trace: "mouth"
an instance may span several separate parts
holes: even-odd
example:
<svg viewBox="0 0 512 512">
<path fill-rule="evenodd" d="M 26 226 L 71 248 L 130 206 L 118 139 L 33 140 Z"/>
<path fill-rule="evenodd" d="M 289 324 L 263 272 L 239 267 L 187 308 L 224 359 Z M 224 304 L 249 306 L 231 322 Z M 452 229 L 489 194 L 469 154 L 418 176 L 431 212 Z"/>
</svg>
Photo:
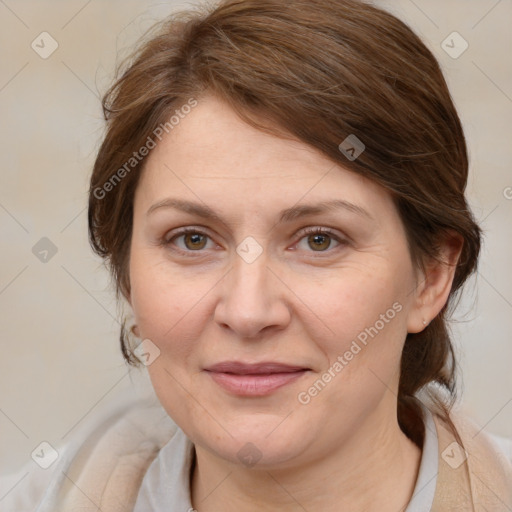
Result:
<svg viewBox="0 0 512 512">
<path fill-rule="evenodd" d="M 266 362 L 253 364 L 249 364 L 234 361 L 218 363 L 205 369 L 205 371 L 213 380 L 218 385 L 225 390 L 232 394 L 240 396 L 265 396 L 270 394 L 278 389 L 290 384 L 305 375 L 311 369 L 300 366 L 294 366 L 273 362 Z"/>
</svg>

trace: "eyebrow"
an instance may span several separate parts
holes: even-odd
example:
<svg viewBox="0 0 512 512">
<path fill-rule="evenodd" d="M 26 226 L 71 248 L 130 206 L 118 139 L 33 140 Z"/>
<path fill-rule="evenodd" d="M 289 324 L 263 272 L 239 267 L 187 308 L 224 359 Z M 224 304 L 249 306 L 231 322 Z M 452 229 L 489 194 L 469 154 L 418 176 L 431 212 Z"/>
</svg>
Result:
<svg viewBox="0 0 512 512">
<path fill-rule="evenodd" d="M 358 205 L 342 199 L 333 199 L 318 203 L 310 204 L 295 205 L 280 212 L 279 222 L 289 222 L 308 215 L 316 215 L 342 209 L 356 214 L 373 221 L 373 218 L 367 210 Z M 207 205 L 181 199 L 173 198 L 167 198 L 152 205 L 148 210 L 146 214 L 148 216 L 157 210 L 164 208 L 170 208 L 179 210 L 194 215 L 223 223 L 225 223 L 223 218 Z"/>
</svg>

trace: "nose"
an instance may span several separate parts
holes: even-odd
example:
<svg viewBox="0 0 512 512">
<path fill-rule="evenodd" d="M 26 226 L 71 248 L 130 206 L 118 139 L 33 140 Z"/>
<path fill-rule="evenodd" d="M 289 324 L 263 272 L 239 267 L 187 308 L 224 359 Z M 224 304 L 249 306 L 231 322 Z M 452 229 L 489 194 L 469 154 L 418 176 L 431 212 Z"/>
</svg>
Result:
<svg viewBox="0 0 512 512">
<path fill-rule="evenodd" d="M 262 336 L 263 331 L 267 332 L 284 329 L 289 323 L 291 318 L 290 310 L 286 298 L 286 288 L 273 271 L 268 268 L 264 252 L 256 261 L 249 263 L 237 255 L 232 269 L 222 281 L 219 300 L 215 309 L 214 317 L 217 323 L 225 329 L 230 329 L 239 337 L 245 339 L 254 339 Z"/>
</svg>

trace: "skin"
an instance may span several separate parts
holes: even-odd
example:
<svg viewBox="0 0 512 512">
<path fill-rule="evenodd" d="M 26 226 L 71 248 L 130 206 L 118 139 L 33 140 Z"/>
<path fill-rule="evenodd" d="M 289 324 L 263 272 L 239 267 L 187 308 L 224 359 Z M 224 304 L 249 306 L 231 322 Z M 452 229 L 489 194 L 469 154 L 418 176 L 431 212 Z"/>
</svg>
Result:
<svg viewBox="0 0 512 512">
<path fill-rule="evenodd" d="M 402 223 L 389 194 L 383 188 L 343 168 L 303 143 L 263 133 L 243 122 L 226 104 L 208 95 L 151 151 L 136 192 L 130 261 L 131 303 L 139 337 L 152 340 L 161 353 L 147 368 L 156 393 L 166 411 L 196 445 L 196 462 L 191 481 L 192 504 L 199 511 L 319 511 L 359 510 L 385 512 L 403 510 L 412 496 L 422 451 L 400 430 L 396 416 L 400 357 L 407 332 L 419 332 L 442 308 L 448 297 L 461 244 L 449 239 L 442 248 L 441 256 L 447 264 L 428 263 L 425 274 L 413 268 Z M 263 398 L 234 396 L 216 384 L 204 368 L 220 361 L 273 361 L 310 368 L 301 378 Z M 397 302 L 402 308 L 308 404 L 299 403 L 298 394 L 308 390 L 366 328 L 373 325 Z M 298 217 L 288 222 L 278 222 L 280 211 L 294 206 L 319 202 L 339 198 L 365 209 L 369 217 L 344 209 Z M 222 221 L 162 206 L 147 214 L 152 206 L 168 198 L 184 199 L 212 208 Z M 237 246 L 249 235 L 257 241 L 263 252 L 250 264 L 236 252 Z M 236 454 L 249 442 L 260 458 L 256 466 L 248 467 Z M 306 227 L 330 229 L 334 236 L 317 239 L 303 232 Z M 178 229 L 189 226 L 206 235 L 205 239 L 177 234 Z"/>
</svg>

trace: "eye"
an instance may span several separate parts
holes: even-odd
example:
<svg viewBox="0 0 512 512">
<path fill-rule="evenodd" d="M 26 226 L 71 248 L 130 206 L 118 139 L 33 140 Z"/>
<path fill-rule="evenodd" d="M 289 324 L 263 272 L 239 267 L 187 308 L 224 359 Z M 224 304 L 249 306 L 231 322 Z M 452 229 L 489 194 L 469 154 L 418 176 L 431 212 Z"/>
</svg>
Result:
<svg viewBox="0 0 512 512">
<path fill-rule="evenodd" d="M 164 245 L 175 245 L 180 250 L 184 252 L 198 252 L 206 248 L 209 239 L 208 235 L 194 228 L 186 228 L 177 232 L 170 238 L 164 240 Z M 177 243 L 181 241 L 183 243 Z"/>
<path fill-rule="evenodd" d="M 169 247 L 178 252 L 190 254 L 194 252 L 199 253 L 206 249 L 211 249 L 215 244 L 209 235 L 198 229 L 193 227 L 187 227 L 176 232 L 162 240 L 162 244 Z M 339 246 L 347 245 L 347 242 L 334 232 L 326 228 L 314 227 L 310 227 L 302 231 L 302 235 L 296 246 L 303 250 L 311 252 L 323 253 Z M 209 241 L 212 245 L 208 246 Z"/>
<path fill-rule="evenodd" d="M 330 249 L 334 241 L 335 247 L 346 244 L 347 243 L 339 238 L 335 233 L 328 229 L 314 227 L 312 228 L 308 228 L 301 233 L 304 235 L 299 241 L 297 246 L 303 249 L 307 249 L 308 248 L 314 252 L 326 252 Z"/>
</svg>

